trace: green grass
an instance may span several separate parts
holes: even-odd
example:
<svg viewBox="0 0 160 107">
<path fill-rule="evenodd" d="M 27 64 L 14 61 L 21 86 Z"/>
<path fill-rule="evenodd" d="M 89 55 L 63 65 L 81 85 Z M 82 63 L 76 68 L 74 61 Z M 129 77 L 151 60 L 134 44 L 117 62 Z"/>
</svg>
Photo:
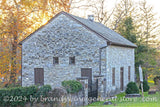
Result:
<svg viewBox="0 0 160 107">
<path fill-rule="evenodd" d="M 113 99 L 111 100 L 110 98 L 109 102 L 110 100 L 113 104 L 112 105 L 108 105 L 106 106 L 109 107 L 116 107 L 114 106 L 119 107 L 153 107 L 151 106 L 156 107 L 160 107 L 160 93 L 157 92 L 155 95 L 148 95 L 148 92 L 145 92 L 144 95 L 144 101 L 143 103 L 142 98 L 127 98 L 123 97 L 125 96 L 125 93 L 122 93 L 117 95 L 117 99 Z M 105 107 L 106 105 L 103 105 L 104 101 L 100 101 L 102 102 L 97 102 L 93 103 L 86 107 Z"/>
<path fill-rule="evenodd" d="M 160 107 L 160 92 L 153 95 L 148 95 L 148 92 L 144 92 L 144 100 L 143 102 L 141 97 L 139 98 L 130 98 L 128 99 L 124 97 L 125 95 L 125 93 L 121 93 L 115 96 L 117 96 L 117 99 L 111 99 L 108 101 L 110 101 L 114 104 L 110 105 L 104 105 L 102 104 L 106 101 L 103 101 L 95 102 L 87 106 L 88 107 Z M 154 85 L 154 83 L 153 79 L 148 79 L 148 83 L 150 87 L 151 88 L 153 89 L 158 86 Z"/>
</svg>

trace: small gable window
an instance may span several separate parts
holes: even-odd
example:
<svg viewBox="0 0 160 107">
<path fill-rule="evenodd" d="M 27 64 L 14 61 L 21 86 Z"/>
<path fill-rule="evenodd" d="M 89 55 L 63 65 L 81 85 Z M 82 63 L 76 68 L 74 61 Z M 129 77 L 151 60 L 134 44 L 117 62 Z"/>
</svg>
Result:
<svg viewBox="0 0 160 107">
<path fill-rule="evenodd" d="M 54 66 L 55 64 L 59 64 L 59 58 L 57 57 L 53 57 L 53 62 Z"/>
<path fill-rule="evenodd" d="M 75 56 L 73 57 L 69 57 L 69 64 L 75 64 Z"/>
</svg>

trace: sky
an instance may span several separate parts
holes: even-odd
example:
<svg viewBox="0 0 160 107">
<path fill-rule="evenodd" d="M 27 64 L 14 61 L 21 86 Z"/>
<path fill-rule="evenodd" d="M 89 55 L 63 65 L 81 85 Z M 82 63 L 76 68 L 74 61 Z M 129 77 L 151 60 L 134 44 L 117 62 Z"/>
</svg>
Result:
<svg viewBox="0 0 160 107">
<path fill-rule="evenodd" d="M 154 12 L 156 12 L 160 17 L 160 0 L 147 0 L 147 3 L 153 6 Z M 138 1 L 140 0 L 136 0 L 134 1 Z"/>
<path fill-rule="evenodd" d="M 153 12 L 157 14 L 156 17 L 157 18 L 159 18 L 160 16 L 160 0 L 146 0 L 148 4 L 149 5 L 153 6 Z M 76 9 L 73 11 L 73 14 L 83 17 L 87 17 L 88 14 L 93 14 L 91 12 L 87 11 L 85 10 L 87 9 L 80 9 L 82 10 Z M 109 10 L 112 9 L 115 5 L 115 4 L 119 2 L 121 0 L 105 0 L 107 1 L 106 5 L 108 10 L 109 8 Z M 141 0 L 134 0 L 132 1 L 139 2 L 143 0 Z M 84 2 L 81 4 L 85 4 L 88 2 Z M 78 13 L 76 12 L 79 11 Z"/>
<path fill-rule="evenodd" d="M 153 13 L 155 13 L 155 18 L 158 19 L 160 18 L 160 0 L 145 0 L 147 1 L 147 5 L 149 5 L 153 7 Z M 74 9 L 73 13 L 72 11 L 71 13 L 77 16 L 78 16 L 86 18 L 89 16 L 87 15 L 92 15 L 93 14 L 94 15 L 92 12 L 88 11 L 85 9 L 81 9 L 77 8 L 79 9 Z M 112 10 L 116 3 L 118 3 L 122 0 L 106 0 L 106 4 L 107 10 Z M 138 3 L 144 0 L 131 0 Z M 84 0 L 85 2 L 82 2 L 83 6 L 84 5 L 88 3 L 86 1 L 88 1 L 88 0 Z M 156 37 L 158 38 L 156 39 L 159 39 L 160 41 L 159 37 L 160 39 L 160 35 Z M 97 0 L 89 0 L 90 1 L 99 1 Z"/>
<path fill-rule="evenodd" d="M 148 4 L 152 5 L 153 6 L 155 11 L 158 12 L 160 12 L 159 9 L 160 11 L 160 0 L 146 0 Z M 107 3 L 113 5 L 117 2 L 115 1 L 119 2 L 117 1 L 121 1 L 119 0 L 108 0 Z M 143 0 L 132 0 L 138 2 Z"/>
</svg>

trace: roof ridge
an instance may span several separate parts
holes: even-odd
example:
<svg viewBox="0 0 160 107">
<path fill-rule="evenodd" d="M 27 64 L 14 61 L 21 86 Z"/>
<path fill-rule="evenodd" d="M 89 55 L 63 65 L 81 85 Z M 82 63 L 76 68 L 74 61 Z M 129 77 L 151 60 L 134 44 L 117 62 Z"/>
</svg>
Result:
<svg viewBox="0 0 160 107">
<path fill-rule="evenodd" d="M 89 21 L 88 19 L 76 16 L 71 14 L 64 11 L 61 11 L 52 18 L 44 25 L 43 25 L 37 29 L 37 30 L 32 33 L 19 43 L 21 46 L 23 42 L 29 38 L 35 33 L 41 29 L 46 25 L 48 24 L 57 17 L 62 14 L 69 18 L 70 18 L 80 24 L 87 29 L 94 33 L 98 36 L 99 36 L 104 39 L 108 42 L 109 42 L 114 45 L 121 46 L 130 47 L 134 48 L 137 47 L 137 46 L 127 39 L 122 36 L 116 32 L 110 29 L 106 26 L 98 22 L 92 21 L 94 22 Z"/>
<path fill-rule="evenodd" d="M 75 18 L 74 17 L 78 17 L 78 18 L 84 19 L 89 21 L 88 19 L 85 19 L 85 18 L 79 17 L 66 12 L 63 12 L 66 15 L 77 21 L 78 22 L 82 25 L 84 26 L 91 31 L 99 35 L 100 36 L 104 39 L 110 42 L 110 43 L 111 41 L 105 38 L 103 35 L 98 32 L 95 31 L 96 31 L 85 25 L 85 24 Z M 95 22 L 92 22 L 92 23 L 95 23 Z M 74 17 L 73 17 L 74 16 Z"/>
<path fill-rule="evenodd" d="M 112 43 L 111 44 L 116 42 L 112 42 L 113 41 L 108 39 L 110 38 L 106 38 L 104 34 L 101 33 L 96 31 L 93 29 L 89 27 L 84 23 L 83 23 L 80 21 L 75 18 L 77 18 L 88 21 L 88 22 L 98 24 L 98 25 L 103 27 L 106 28 L 111 31 L 111 32 L 106 32 L 110 35 L 113 35 L 110 33 L 112 32 L 113 34 L 113 32 L 116 33 L 117 36 L 122 39 L 125 40 L 125 41 L 131 43 L 129 44 L 134 44 L 131 46 L 135 47 L 137 47 L 137 46 L 127 39 L 123 37 L 123 36 L 109 28 L 103 24 L 98 22 L 92 21 L 94 22 L 90 22 L 88 19 L 76 16 L 66 12 L 63 12 L 70 17 L 71 17 L 75 20 L 77 21 L 81 24 L 88 28 L 90 30 L 94 32 L 97 32 L 95 33 L 99 35 L 110 42 Z M 122 43 L 117 43 L 117 44 L 121 44 Z M 124 44 L 122 44 L 122 45 L 123 45 Z M 133 46 L 133 45 L 134 45 L 135 46 Z"/>
</svg>

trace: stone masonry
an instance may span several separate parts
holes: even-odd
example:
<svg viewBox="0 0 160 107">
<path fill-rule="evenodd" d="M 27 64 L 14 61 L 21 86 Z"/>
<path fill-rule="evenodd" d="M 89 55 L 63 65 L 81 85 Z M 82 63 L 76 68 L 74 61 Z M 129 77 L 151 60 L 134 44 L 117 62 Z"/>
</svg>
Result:
<svg viewBox="0 0 160 107">
<path fill-rule="evenodd" d="M 135 67 L 134 63 L 135 65 L 134 53 L 134 49 L 132 48 L 120 47 L 112 46 L 108 46 L 106 50 L 106 55 L 107 53 L 106 57 L 107 61 L 106 60 L 107 65 L 106 63 L 107 68 L 106 75 L 105 75 L 107 84 L 106 87 L 107 92 L 111 93 L 115 93 L 120 92 L 120 67 L 124 67 L 124 88 L 125 90 L 127 83 L 128 85 L 129 80 L 128 79 L 128 66 L 132 67 L 131 68 L 131 74 L 130 72 L 131 80 L 129 81 L 135 81 L 134 78 L 135 78 L 134 76 L 135 72 L 135 68 L 133 67 Z M 112 70 L 113 66 L 115 69 L 115 86 L 112 86 Z"/>
<path fill-rule="evenodd" d="M 106 42 L 106 41 L 101 38 L 100 38 L 95 34 L 93 32 L 89 31 L 79 24 L 74 21 L 70 20 L 69 18 L 64 15 L 60 15 L 51 22 L 48 24 L 41 30 L 37 32 L 29 39 L 23 43 L 22 48 L 22 86 L 25 86 L 34 85 L 34 68 L 44 68 L 44 84 L 50 84 L 53 88 L 61 86 L 61 82 L 65 80 L 76 79 L 76 77 L 81 77 L 81 68 L 92 68 L 93 75 L 94 74 L 98 74 L 99 72 L 99 48 L 107 43 Z M 75 56 L 75 65 L 69 65 L 69 57 L 73 57 L 71 56 Z M 53 65 L 53 57 L 59 57 L 59 64 L 57 65 Z"/>
<path fill-rule="evenodd" d="M 87 29 L 82 25 L 71 19 L 63 14 L 61 14 L 57 17 L 56 17 L 43 27 L 42 29 L 38 30 L 30 36 L 30 38 L 23 42 L 22 47 L 22 86 L 27 86 L 34 85 L 34 68 L 44 68 L 44 84 L 48 84 L 52 86 L 52 88 L 59 87 L 61 86 L 61 82 L 65 80 L 76 80 L 77 77 L 81 77 L 81 68 L 92 68 L 92 80 L 94 80 L 94 75 L 99 75 L 101 67 L 101 76 L 102 74 L 106 80 L 105 89 L 106 93 L 109 92 L 115 93 L 114 92 L 120 89 L 120 67 L 124 67 L 124 77 L 128 77 L 128 66 L 131 66 L 131 81 L 134 81 L 134 71 L 135 73 L 134 64 L 134 48 L 130 48 L 110 45 L 106 42 L 106 40 L 98 36 L 93 32 Z M 116 73 L 116 82 L 115 86 L 112 86 L 112 68 L 115 67 Z M 69 65 L 69 57 L 72 57 L 75 56 L 75 64 Z M 53 63 L 53 57 L 59 57 L 59 64 L 55 65 Z M 124 89 L 128 82 L 128 78 L 124 78 Z M 100 66 L 100 55 L 101 57 L 101 66 Z M 101 53 L 99 49 L 104 47 L 101 51 Z"/>
</svg>

